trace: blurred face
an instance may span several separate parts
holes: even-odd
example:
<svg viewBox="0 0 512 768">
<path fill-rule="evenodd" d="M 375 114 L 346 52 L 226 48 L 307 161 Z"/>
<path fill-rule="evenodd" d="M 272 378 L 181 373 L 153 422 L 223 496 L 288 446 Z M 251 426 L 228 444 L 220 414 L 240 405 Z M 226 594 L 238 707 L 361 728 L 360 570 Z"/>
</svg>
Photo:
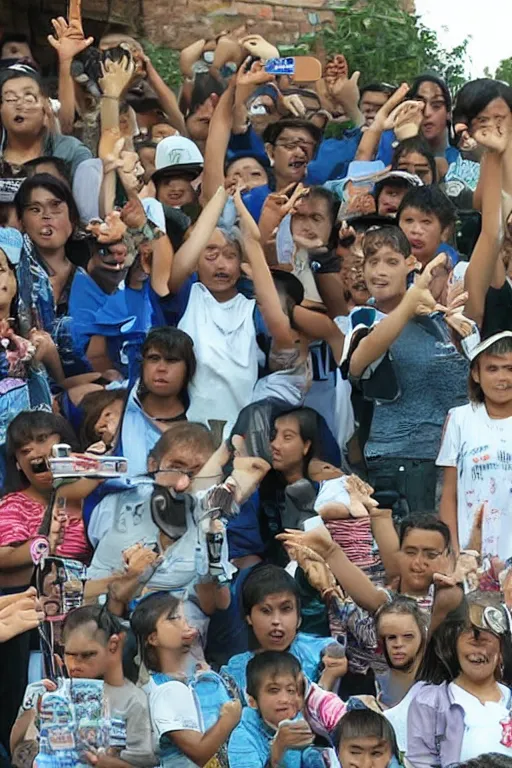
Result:
<svg viewBox="0 0 512 768">
<path fill-rule="evenodd" d="M 211 292 L 218 300 L 228 300 L 237 294 L 236 284 L 240 277 L 240 258 L 239 253 L 235 245 L 229 242 L 221 231 L 217 229 L 213 234 L 207 246 L 199 258 L 198 269 L 199 279 Z"/>
<path fill-rule="evenodd" d="M 151 347 L 145 354 L 143 359 L 142 374 L 143 383 L 151 394 L 161 397 L 174 397 L 182 391 L 185 385 L 187 371 L 185 362 L 181 359 L 164 353 L 155 348 Z"/>
<path fill-rule="evenodd" d="M 112 402 L 103 409 L 95 425 L 94 430 L 100 440 L 104 441 L 107 445 L 111 443 L 117 433 L 124 406 L 124 402 L 119 399 Z"/>
<path fill-rule="evenodd" d="M 266 172 L 262 165 L 254 158 L 247 157 L 236 160 L 230 164 L 226 176 L 225 181 L 227 188 L 241 182 L 246 189 L 251 189 L 268 183 L 268 177 Z"/>
<path fill-rule="evenodd" d="M 263 719 L 268 723 L 276 727 L 284 720 L 295 718 L 299 711 L 301 706 L 301 697 L 299 687 L 299 681 L 291 675 L 277 675 L 265 678 L 262 683 L 258 692 L 257 707 Z"/>
<path fill-rule="evenodd" d="M 44 123 L 44 100 L 37 82 L 27 76 L 9 80 L 2 85 L 0 112 L 1 121 L 8 133 L 21 136 L 37 136 L 41 133 Z"/>
<path fill-rule="evenodd" d="M 94 621 L 89 624 L 79 627 L 69 633 L 65 641 L 64 660 L 71 678 L 86 679 L 102 679 L 106 671 L 110 654 L 111 638 L 108 644 L 104 645 L 97 639 L 100 634 Z"/>
<path fill-rule="evenodd" d="M 194 190 L 190 182 L 185 179 L 175 178 L 164 178 L 158 184 L 158 192 L 157 196 L 159 201 L 163 204 L 175 207 L 179 207 L 188 204 L 194 203 L 196 198 Z"/>
<path fill-rule="evenodd" d="M 424 185 L 430 185 L 434 182 L 432 171 L 426 156 L 418 152 L 411 152 L 402 154 L 396 165 L 396 170 L 406 171 L 406 172 L 417 175 L 422 181 Z"/>
<path fill-rule="evenodd" d="M 378 205 L 378 214 L 383 215 L 394 216 L 399 208 L 401 202 L 407 191 L 408 187 L 390 184 L 388 185 L 384 185 L 379 196 Z"/>
<path fill-rule="evenodd" d="M 169 651 L 184 655 L 189 652 L 197 633 L 187 622 L 184 616 L 181 604 L 176 611 L 166 611 L 157 619 L 155 631 L 148 636 L 148 644 L 161 651 Z"/>
<path fill-rule="evenodd" d="M 55 433 L 42 433 L 34 436 L 34 438 L 19 449 L 15 454 L 17 463 L 20 469 L 23 473 L 32 487 L 41 492 L 46 492 L 50 490 L 52 486 L 52 474 L 49 468 L 47 461 L 51 454 L 52 447 L 61 441 L 60 436 Z"/>
<path fill-rule="evenodd" d="M 3 59 L 16 59 L 27 58 L 32 59 L 32 53 L 28 43 L 12 41 L 4 44 L 1 49 L 0 58 Z"/>
<path fill-rule="evenodd" d="M 499 667 L 501 652 L 499 638 L 490 632 L 469 630 L 461 633 L 457 641 L 457 654 L 462 674 L 472 682 L 477 683 L 484 683 L 495 676 L 495 671 Z"/>
<path fill-rule="evenodd" d="M 433 573 L 441 571 L 443 555 L 447 554 L 444 538 L 440 532 L 413 528 L 406 533 L 400 551 L 400 558 L 401 592 L 416 594 L 423 594 L 427 592 L 433 580 Z"/>
<path fill-rule="evenodd" d="M 64 201 L 60 200 L 50 191 L 40 186 L 32 191 L 29 202 L 23 212 L 22 221 L 24 229 L 36 246 L 43 252 L 51 253 L 63 248 L 72 234 L 73 228 L 70 218 L 68 206 Z"/>
<path fill-rule="evenodd" d="M 376 91 L 365 91 L 360 102 L 360 109 L 365 119 L 365 125 L 368 126 L 372 124 L 378 111 L 387 101 L 389 97 L 388 94 Z"/>
<path fill-rule="evenodd" d="M 148 183 L 156 169 L 155 164 L 155 159 L 156 149 L 153 147 L 143 147 L 138 150 L 139 159 L 144 170 L 144 182 Z"/>
<path fill-rule="evenodd" d="M 512 114 L 510 109 L 505 100 L 501 97 L 493 100 L 471 121 L 470 127 L 470 131 L 474 131 L 481 128 L 492 127 L 500 128 L 504 131 L 509 131 L 512 127 Z"/>
<path fill-rule="evenodd" d="M 324 245 L 328 243 L 331 233 L 332 225 L 331 212 L 328 204 L 326 200 L 320 197 L 311 197 L 307 196 L 299 202 L 297 213 L 292 216 L 291 229 L 292 235 L 301 245 L 309 243 L 314 245 L 319 242 Z"/>
<path fill-rule="evenodd" d="M 158 123 L 153 125 L 151 129 L 151 136 L 152 140 L 158 142 L 164 138 L 171 136 L 173 136 L 178 132 L 172 126 L 165 123 Z"/>
<path fill-rule="evenodd" d="M 269 650 L 282 651 L 287 650 L 295 638 L 300 622 L 295 596 L 291 593 L 284 592 L 267 595 L 261 602 L 254 605 L 247 619 L 248 623 L 252 628 L 259 646 L 263 650 Z"/>
<path fill-rule="evenodd" d="M 402 254 L 398 253 L 388 246 L 383 246 L 372 255 L 366 258 L 364 264 L 364 276 L 366 284 L 371 296 L 375 298 L 377 304 L 386 302 L 400 296 L 405 292 L 407 276 L 414 262 L 413 257 L 405 258 Z"/>
<path fill-rule="evenodd" d="M 512 353 L 501 355 L 492 355 L 484 352 L 479 357 L 471 372 L 473 378 L 481 387 L 487 400 L 496 404 L 504 404 L 512 402 Z"/>
<path fill-rule="evenodd" d="M 316 147 L 313 137 L 307 129 L 285 128 L 277 138 L 275 145 L 266 144 L 267 153 L 274 164 L 275 173 L 287 184 L 301 181 L 305 176 L 308 163 L 312 160 Z"/>
<path fill-rule="evenodd" d="M 170 488 L 175 488 L 179 480 L 180 490 L 185 490 L 189 485 L 192 478 L 196 476 L 210 457 L 211 451 L 205 447 L 203 451 L 191 449 L 187 444 L 176 442 L 162 458 L 158 465 L 152 457 L 148 461 L 148 468 L 150 472 L 156 472 L 155 481 L 157 484 Z"/>
<path fill-rule="evenodd" d="M 404 672 L 410 670 L 416 661 L 421 648 L 422 642 L 421 632 L 414 618 L 409 614 L 387 613 L 379 619 L 378 626 L 379 636 L 385 647 L 387 660 L 391 668 Z"/>
<path fill-rule="evenodd" d="M 210 122 L 216 105 L 218 101 L 218 95 L 212 94 L 195 112 L 186 119 L 186 125 L 191 139 L 195 141 L 205 141 L 208 135 Z"/>
<path fill-rule="evenodd" d="M 11 305 L 11 303 L 16 293 L 17 287 L 17 283 L 15 273 L 11 267 L 3 250 L 0 249 L 0 313 L 9 312 Z"/>
<path fill-rule="evenodd" d="M 376 737 L 358 737 L 360 738 L 346 739 L 341 743 L 339 751 L 340 762 L 344 768 L 387 768 L 392 758 L 392 753 L 391 748 L 387 742 Z"/>
<path fill-rule="evenodd" d="M 285 472 L 298 468 L 302 469 L 304 458 L 308 452 L 311 445 L 311 441 L 304 441 L 301 436 L 299 422 L 293 415 L 279 417 L 275 422 L 271 443 L 272 459 L 272 467 L 278 471 Z"/>
<path fill-rule="evenodd" d="M 414 256 L 424 266 L 433 258 L 443 239 L 443 230 L 440 222 L 437 216 L 433 213 L 426 213 L 416 208 L 407 206 L 400 214 L 399 225 L 409 241 Z"/>
<path fill-rule="evenodd" d="M 423 101 L 425 105 L 423 119 L 421 129 L 423 135 L 427 141 L 435 143 L 444 137 L 446 131 L 449 114 L 443 92 L 439 85 L 428 81 L 422 83 L 419 87 L 415 99 Z"/>
</svg>

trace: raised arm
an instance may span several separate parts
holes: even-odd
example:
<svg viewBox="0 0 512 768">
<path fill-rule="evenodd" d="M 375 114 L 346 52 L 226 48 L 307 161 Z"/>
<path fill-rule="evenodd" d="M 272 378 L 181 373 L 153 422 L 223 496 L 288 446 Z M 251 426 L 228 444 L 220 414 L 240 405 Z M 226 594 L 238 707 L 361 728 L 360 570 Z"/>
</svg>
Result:
<svg viewBox="0 0 512 768">
<path fill-rule="evenodd" d="M 296 338 L 292 331 L 289 319 L 283 311 L 277 290 L 269 268 L 266 262 L 264 253 L 259 240 L 260 234 L 257 224 L 247 210 L 241 198 L 240 190 L 237 190 L 234 197 L 242 231 L 244 252 L 252 269 L 252 277 L 257 300 L 269 332 L 273 339 L 274 343 L 278 349 L 289 349 L 295 346 Z"/>
<path fill-rule="evenodd" d="M 199 257 L 202 251 L 207 245 L 221 214 L 227 198 L 226 192 L 223 187 L 219 187 L 214 195 L 202 211 L 188 238 L 176 253 L 169 282 L 169 291 L 174 294 L 178 292 L 186 280 L 196 270 Z"/>
<path fill-rule="evenodd" d="M 494 279 L 496 287 L 500 287 L 496 272 L 499 267 L 499 257 L 501 241 L 501 223 L 502 155 L 505 143 L 500 139 L 496 143 L 491 139 L 499 137 L 487 136 L 489 129 L 476 132 L 475 137 L 480 143 L 484 143 L 489 149 L 482 160 L 481 177 L 480 181 L 482 198 L 482 229 L 469 263 L 465 276 L 465 288 L 469 294 L 463 314 L 481 326 L 483 321 L 486 294 Z M 502 265 L 502 286 L 505 281 L 505 271 Z"/>
<path fill-rule="evenodd" d="M 74 83 L 71 73 L 71 65 L 74 57 L 81 53 L 95 41 L 93 37 L 85 38 L 82 25 L 81 12 L 81 0 L 70 0 L 69 7 L 69 21 L 62 17 L 52 19 L 55 35 L 48 35 L 48 41 L 58 54 L 59 66 L 58 95 L 60 103 L 59 120 L 62 133 L 71 134 L 75 118 L 75 98 Z"/>
<path fill-rule="evenodd" d="M 231 133 L 235 92 L 235 86 L 232 78 L 228 87 L 219 100 L 212 117 L 205 149 L 204 166 L 202 181 L 202 201 L 205 205 L 213 196 L 219 187 L 224 185 L 225 181 L 224 170 L 224 163 Z"/>
<path fill-rule="evenodd" d="M 179 107 L 177 99 L 173 91 L 169 88 L 153 65 L 149 57 L 144 55 L 143 58 L 145 64 L 147 75 L 147 80 L 149 84 L 153 89 L 159 101 L 162 108 L 169 120 L 172 126 L 183 136 L 188 136 L 184 118 Z"/>
<path fill-rule="evenodd" d="M 326 315 L 320 312 L 314 311 L 298 305 L 293 308 L 293 321 L 296 328 L 312 339 L 317 340 L 325 340 L 330 346 L 337 364 L 340 364 L 342 355 L 344 340 L 344 336 L 336 324 Z"/>
</svg>

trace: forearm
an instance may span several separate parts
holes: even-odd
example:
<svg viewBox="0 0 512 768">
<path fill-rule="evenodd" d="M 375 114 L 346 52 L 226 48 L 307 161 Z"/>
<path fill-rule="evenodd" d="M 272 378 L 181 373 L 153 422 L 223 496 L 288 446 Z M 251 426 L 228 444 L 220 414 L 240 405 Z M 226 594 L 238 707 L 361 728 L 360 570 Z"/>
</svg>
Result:
<svg viewBox="0 0 512 768">
<path fill-rule="evenodd" d="M 375 510 L 370 514 L 372 532 L 377 545 L 382 563 L 386 572 L 388 582 L 398 575 L 399 571 L 397 554 L 398 555 L 400 549 L 399 538 L 393 523 L 391 510 Z"/>
<path fill-rule="evenodd" d="M 400 305 L 385 318 L 379 322 L 365 338 L 361 340 L 353 354 L 350 363 L 350 375 L 356 378 L 361 376 L 369 365 L 384 355 L 403 330 L 405 326 L 414 315 L 409 306 L 406 295 Z"/>
<path fill-rule="evenodd" d="M 375 121 L 367 130 L 362 133 L 362 137 L 356 154 L 356 160 L 369 161 L 373 160 L 378 148 L 379 143 L 384 129 Z"/>
<path fill-rule="evenodd" d="M 36 712 L 34 708 L 23 711 L 17 718 L 12 728 L 10 736 L 10 748 L 12 754 L 15 749 L 21 742 L 25 740 L 28 730 L 35 720 Z"/>
<path fill-rule="evenodd" d="M 157 295 L 163 298 L 168 295 L 169 289 L 169 281 L 171 276 L 174 253 L 172 245 L 169 236 L 165 235 L 153 241 L 153 249 L 150 278 L 151 286 Z"/>
<path fill-rule="evenodd" d="M 460 546 L 458 534 L 457 505 L 457 471 L 456 467 L 444 467 L 443 487 L 439 512 L 441 521 L 445 523 L 450 530 L 452 548 L 457 558 L 460 551 Z"/>
<path fill-rule="evenodd" d="M 30 552 L 31 542 L 31 538 L 18 546 L 10 545 L 0 547 L 0 571 L 10 572 L 25 568 L 33 564 L 32 556 Z"/>
<path fill-rule="evenodd" d="M 64 385 L 65 377 L 58 351 L 56 346 L 52 346 L 45 355 L 42 361 L 56 384 L 62 386 Z"/>
<path fill-rule="evenodd" d="M 354 601 L 358 605 L 364 609 L 373 612 L 386 600 L 386 596 L 384 592 L 376 589 L 370 580 L 359 567 L 352 563 L 343 551 L 338 545 L 334 545 L 327 557 L 326 561 L 335 577 L 343 589 Z"/>
<path fill-rule="evenodd" d="M 181 751 L 191 760 L 199 766 L 205 766 L 227 740 L 233 728 L 230 722 L 226 722 L 225 718 L 221 717 L 206 733 L 202 734 L 195 731 L 186 731 L 170 732 L 166 734 L 169 739 L 176 744 Z"/>
<path fill-rule="evenodd" d="M 103 219 L 114 210 L 116 193 L 116 174 L 115 170 L 111 170 L 104 174 L 100 188 L 99 199 L 99 209 L 100 215 Z"/>
<path fill-rule="evenodd" d="M 119 99 L 115 97 L 102 95 L 100 103 L 100 120 L 101 130 L 103 131 L 107 129 L 119 130 Z"/>
<path fill-rule="evenodd" d="M 204 166 L 202 189 L 203 202 L 206 203 L 212 198 L 219 186 L 223 186 L 225 182 L 224 169 L 224 162 L 229 142 L 232 127 L 235 87 L 231 83 L 221 97 L 212 117 L 205 149 Z"/>
<path fill-rule="evenodd" d="M 75 101 L 74 82 L 71 73 L 71 66 L 72 60 L 59 59 L 58 97 L 60 103 L 60 107 L 58 115 L 62 134 L 71 134 L 73 129 L 75 117 Z"/>
<path fill-rule="evenodd" d="M 252 276 L 256 297 L 269 332 L 278 348 L 290 348 L 295 344 L 288 317 L 284 314 L 272 275 L 266 262 L 262 247 L 258 241 L 245 237 L 244 250 L 252 270 Z"/>
<path fill-rule="evenodd" d="M 342 279 L 340 273 L 316 273 L 315 278 L 316 287 L 331 319 L 340 316 L 347 316 L 349 313 L 347 302 L 345 296 L 345 291 Z"/>
<path fill-rule="evenodd" d="M 225 191 L 220 187 L 202 211 L 194 227 L 190 236 L 176 253 L 169 283 L 169 291 L 174 294 L 179 290 L 185 281 L 196 269 L 200 254 L 207 245 L 216 226 L 223 209 L 226 199 Z"/>
<path fill-rule="evenodd" d="M 115 573 L 103 578 L 90 580 L 86 581 L 84 591 L 84 603 L 94 602 L 100 595 L 108 595 L 110 589 L 113 583 L 121 578 L 120 574 Z"/>
<path fill-rule="evenodd" d="M 105 338 L 101 336 L 96 335 L 91 337 L 91 339 L 88 345 L 86 355 L 94 371 L 101 372 L 114 368 L 114 366 L 108 355 Z"/>
<path fill-rule="evenodd" d="M 160 103 L 172 126 L 183 136 L 188 136 L 184 118 L 179 108 L 178 102 L 174 93 L 166 84 L 153 66 L 150 63 L 147 67 L 148 82 L 155 92 Z"/>
<path fill-rule="evenodd" d="M 293 321 L 295 327 L 310 338 L 318 340 L 325 340 L 330 346 L 337 364 L 339 365 L 341 359 L 344 340 L 344 336 L 334 322 L 327 316 L 319 312 L 307 309 L 301 306 L 295 306 L 293 312 Z"/>
</svg>

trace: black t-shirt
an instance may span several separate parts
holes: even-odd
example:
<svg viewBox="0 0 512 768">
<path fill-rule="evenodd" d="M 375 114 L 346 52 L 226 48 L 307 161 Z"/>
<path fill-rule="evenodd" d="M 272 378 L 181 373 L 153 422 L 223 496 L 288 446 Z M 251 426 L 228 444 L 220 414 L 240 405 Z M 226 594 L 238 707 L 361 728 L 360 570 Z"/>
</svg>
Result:
<svg viewBox="0 0 512 768">
<path fill-rule="evenodd" d="M 482 338 L 487 337 L 501 330 L 508 330 L 512 331 L 512 286 L 508 278 L 500 289 L 489 288 L 486 296 L 483 322 L 482 327 Z"/>
</svg>

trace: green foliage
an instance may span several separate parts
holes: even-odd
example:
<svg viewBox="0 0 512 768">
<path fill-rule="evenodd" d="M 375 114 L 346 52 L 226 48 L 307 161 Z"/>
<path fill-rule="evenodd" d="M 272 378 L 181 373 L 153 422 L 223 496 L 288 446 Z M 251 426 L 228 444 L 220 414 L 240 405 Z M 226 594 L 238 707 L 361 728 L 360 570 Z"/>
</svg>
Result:
<svg viewBox="0 0 512 768">
<path fill-rule="evenodd" d="M 325 27 L 316 35 L 328 54 L 343 53 L 346 57 L 351 71 L 360 70 L 362 74 L 361 82 L 382 81 L 398 84 L 404 81 L 410 82 L 419 74 L 426 71 L 434 71 L 446 80 L 451 90 L 457 90 L 465 81 L 465 63 L 468 39 L 449 51 L 443 49 L 438 40 L 436 32 L 423 25 L 417 16 L 407 13 L 396 0 L 367 0 L 364 4 L 357 0 L 347 0 L 343 7 L 335 9 L 336 22 L 334 27 Z M 299 40 L 300 53 L 306 48 L 314 52 L 315 42 L 309 34 Z"/>
<path fill-rule="evenodd" d="M 498 80 L 502 80 L 506 82 L 510 85 L 512 85 L 512 57 L 510 57 L 501 61 L 499 65 L 494 77 Z"/>
<path fill-rule="evenodd" d="M 176 90 L 181 85 L 182 77 L 179 66 L 179 51 L 167 47 L 157 46 L 147 40 L 141 40 L 145 52 L 162 78 L 168 86 Z"/>
</svg>

